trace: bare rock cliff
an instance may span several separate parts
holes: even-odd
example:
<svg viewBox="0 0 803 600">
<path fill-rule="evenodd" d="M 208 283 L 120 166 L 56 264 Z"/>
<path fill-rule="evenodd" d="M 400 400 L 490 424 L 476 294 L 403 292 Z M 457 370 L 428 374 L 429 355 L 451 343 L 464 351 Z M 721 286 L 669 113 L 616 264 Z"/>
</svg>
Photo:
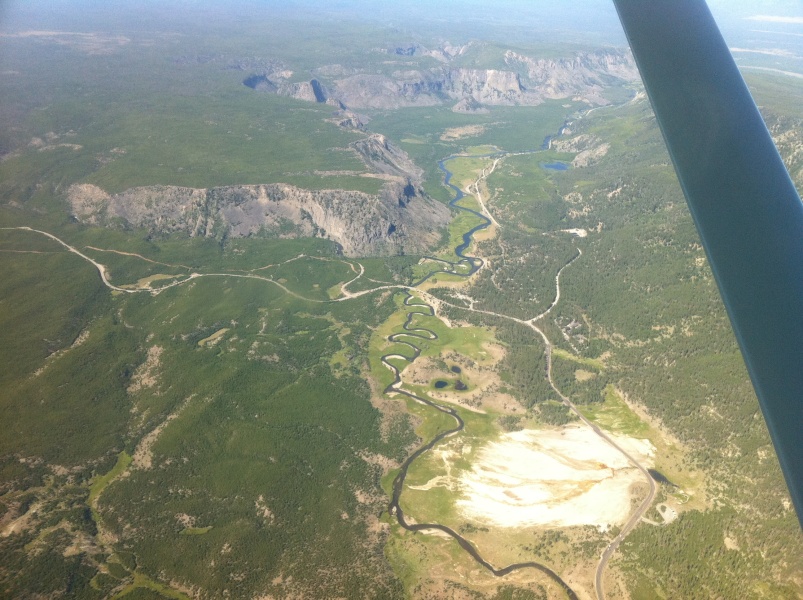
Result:
<svg viewBox="0 0 803 600">
<path fill-rule="evenodd" d="M 505 69 L 466 68 L 448 64 L 465 52 L 468 46 L 459 48 L 445 47 L 437 56 L 417 45 L 383 51 L 401 57 L 431 56 L 444 64 L 433 69 L 400 69 L 390 73 L 364 72 L 331 64 L 314 71 L 326 82 L 326 86 L 317 80 L 302 84 L 282 83 L 277 75 L 254 75 L 244 80 L 243 84 L 258 90 L 318 102 L 330 100 L 350 109 L 391 109 L 416 106 L 432 106 L 454 103 L 455 112 L 480 112 L 484 106 L 538 105 L 547 99 L 578 98 L 594 105 L 608 104 L 602 93 L 609 85 L 638 80 L 637 68 L 629 52 L 615 49 L 580 53 L 564 58 L 537 59 L 512 51 L 506 51 L 503 57 Z"/>
<path fill-rule="evenodd" d="M 628 52 L 608 52 L 580 53 L 570 58 L 554 59 L 534 59 L 509 50 L 505 55 L 505 63 L 513 69 L 521 73 L 524 85 L 539 92 L 542 98 L 557 99 L 577 95 L 581 95 L 596 104 L 605 104 L 605 100 L 600 100 L 600 92 L 614 80 L 625 81 L 638 81 L 639 75 L 634 60 Z"/>
<path fill-rule="evenodd" d="M 193 236 L 218 237 L 222 236 L 321 237 L 337 242 L 347 256 L 386 255 L 422 253 L 439 243 L 442 228 L 449 224 L 450 212 L 447 207 L 425 195 L 413 182 L 389 181 L 378 196 L 355 191 L 333 190 L 310 191 L 283 184 L 247 185 L 200 189 L 172 186 L 151 186 L 133 188 L 112 196 L 90 183 L 70 186 L 67 196 L 73 216 L 82 222 L 95 225 L 144 228 L 156 233 L 183 233 Z"/>
<path fill-rule="evenodd" d="M 424 174 L 423 170 L 414 163 L 407 153 L 397 146 L 393 144 L 384 136 L 380 134 L 372 134 L 364 139 L 356 141 L 352 145 L 364 163 L 375 172 L 393 177 L 403 181 L 410 180 L 414 182 L 420 182 Z"/>
</svg>

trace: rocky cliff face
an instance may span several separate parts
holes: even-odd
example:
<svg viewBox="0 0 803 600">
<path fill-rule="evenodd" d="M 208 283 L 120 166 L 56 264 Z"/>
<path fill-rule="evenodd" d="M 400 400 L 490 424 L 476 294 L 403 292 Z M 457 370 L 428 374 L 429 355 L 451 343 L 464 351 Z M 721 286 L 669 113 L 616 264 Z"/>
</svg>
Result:
<svg viewBox="0 0 803 600">
<path fill-rule="evenodd" d="M 637 67 L 628 51 L 610 50 L 591 53 L 581 53 L 562 59 L 536 59 L 511 51 L 504 52 L 503 60 L 510 69 L 484 69 L 450 67 L 449 63 L 464 53 L 468 46 L 456 48 L 449 46 L 435 53 L 416 45 L 382 51 L 402 57 L 430 56 L 445 64 L 437 68 L 401 70 L 388 74 L 356 72 L 332 64 L 314 71 L 321 77 L 330 79 L 325 86 L 316 79 L 309 83 L 310 90 L 302 90 L 303 84 L 292 84 L 292 90 L 275 78 L 254 75 L 243 82 L 247 85 L 266 91 L 311 100 L 331 99 L 350 109 L 391 109 L 416 106 L 431 106 L 453 102 L 456 112 L 479 112 L 486 106 L 538 105 L 546 99 L 579 98 L 595 105 L 608 104 L 601 92 L 611 84 L 638 80 Z M 318 94 L 311 94 L 315 84 L 322 91 Z"/>
<path fill-rule="evenodd" d="M 451 98 L 457 100 L 472 99 L 479 104 L 490 105 L 531 105 L 540 103 L 542 100 L 536 92 L 525 89 L 519 75 L 512 71 L 465 69 L 452 69 L 446 75 L 442 88 L 443 92 Z"/>
<path fill-rule="evenodd" d="M 393 144 L 384 136 L 380 134 L 373 134 L 352 144 L 352 146 L 366 165 L 377 173 L 390 176 L 406 183 L 417 183 L 421 181 L 424 173 L 403 150 Z"/>
<path fill-rule="evenodd" d="M 398 72 L 393 77 L 377 74 L 358 74 L 338 80 L 334 83 L 333 95 L 343 104 L 349 108 L 362 109 L 391 109 L 416 106 L 433 106 L 441 104 L 440 89 L 443 83 L 428 73 L 416 71 Z"/>
<path fill-rule="evenodd" d="M 393 48 L 383 49 L 379 51 L 399 56 L 427 56 L 435 59 L 441 62 L 446 63 L 463 54 L 472 46 L 472 43 L 456 46 L 447 43 L 438 48 L 430 49 L 418 44 L 411 44 L 407 46 L 398 46 Z"/>
<path fill-rule="evenodd" d="M 262 74 L 254 74 L 243 80 L 243 84 L 259 92 L 270 93 L 306 101 L 323 103 L 330 99 L 327 91 L 317 79 L 299 82 L 290 82 L 286 80 L 294 75 L 291 70 L 277 68 L 265 70 Z"/>
<path fill-rule="evenodd" d="M 606 104 L 600 93 L 613 81 L 638 81 L 639 75 L 634 60 L 629 53 L 613 52 L 582 53 L 570 58 L 558 59 L 533 59 L 509 50 L 505 55 L 505 63 L 522 74 L 522 78 L 526 86 L 537 91 L 544 98 L 557 99 L 578 95 L 582 95 L 594 104 Z"/>
<path fill-rule="evenodd" d="M 67 198 L 73 216 L 81 222 L 97 226 L 143 228 L 158 234 L 182 233 L 187 235 L 222 238 L 226 236 L 317 237 L 329 239 L 339 244 L 344 254 L 351 256 L 419 254 L 430 250 L 440 242 L 443 228 L 450 222 L 451 209 L 426 195 L 420 187 L 424 173 L 404 151 L 379 134 L 371 134 L 351 144 L 351 148 L 365 164 L 371 175 L 385 181 L 379 195 L 347 190 L 307 190 L 281 183 L 227 186 L 204 189 L 173 186 L 155 186 L 135 187 L 113 196 L 92 184 L 75 184 L 68 189 Z M 310 85 L 308 100 L 321 101 L 321 91 Z M 356 115 L 341 110 L 341 117 L 357 119 Z M 255 86 L 264 85 L 264 79 L 250 82 Z"/>
<path fill-rule="evenodd" d="M 354 191 L 334 190 L 310 191 L 283 184 L 272 184 L 249 186 L 231 186 L 203 189 L 169 186 L 136 187 L 112 196 L 92 184 L 79 184 L 69 187 L 68 198 L 73 216 L 88 225 L 143 227 L 155 233 L 183 233 L 193 236 L 219 237 L 225 235 L 236 237 L 263 235 L 275 237 L 321 237 L 337 242 L 347 256 L 388 255 L 424 252 L 437 244 L 450 218 L 450 209 L 428 197 L 412 182 L 393 181 L 387 183 L 377 196 Z"/>
</svg>

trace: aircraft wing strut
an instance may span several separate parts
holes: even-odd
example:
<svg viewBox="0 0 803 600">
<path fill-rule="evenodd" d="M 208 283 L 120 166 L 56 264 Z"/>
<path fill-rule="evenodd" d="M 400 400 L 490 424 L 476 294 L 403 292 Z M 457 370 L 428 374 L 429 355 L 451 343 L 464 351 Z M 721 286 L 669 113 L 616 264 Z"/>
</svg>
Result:
<svg viewBox="0 0 803 600">
<path fill-rule="evenodd" d="M 703 244 L 753 384 L 800 521 L 803 527 L 803 205 L 770 135 L 704 0 L 614 0 L 684 193 Z"/>
</svg>

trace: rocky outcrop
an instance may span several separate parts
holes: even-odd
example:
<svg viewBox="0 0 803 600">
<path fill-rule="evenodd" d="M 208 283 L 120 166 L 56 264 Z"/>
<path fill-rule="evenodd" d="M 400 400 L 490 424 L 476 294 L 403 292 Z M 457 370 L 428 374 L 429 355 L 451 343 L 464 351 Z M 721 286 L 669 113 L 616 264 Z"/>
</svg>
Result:
<svg viewBox="0 0 803 600">
<path fill-rule="evenodd" d="M 589 53 L 580 53 L 563 59 L 536 59 L 508 50 L 502 58 L 507 69 L 466 68 L 451 66 L 452 60 L 465 52 L 468 46 L 458 47 L 445 46 L 436 52 L 415 44 L 382 51 L 400 57 L 430 56 L 445 64 L 437 68 L 398 70 L 389 74 L 357 72 L 333 64 L 313 71 L 320 77 L 329 79 L 326 86 L 316 80 L 303 84 L 280 83 L 275 77 L 254 75 L 243 82 L 256 89 L 309 100 L 334 99 L 348 109 L 390 109 L 419 106 L 433 106 L 453 102 L 455 112 L 480 112 L 487 106 L 537 105 L 548 99 L 572 98 L 596 105 L 608 104 L 601 92 L 612 84 L 638 80 L 638 73 L 631 54 L 622 50 L 611 50 Z M 312 93 L 317 85 L 320 90 L 319 94 Z"/>
<path fill-rule="evenodd" d="M 440 89 L 442 82 L 430 73 L 415 71 L 395 73 L 393 77 L 377 74 L 358 74 L 338 80 L 334 83 L 333 93 L 346 107 L 359 109 L 392 109 L 416 106 L 434 106 L 442 103 Z"/>
<path fill-rule="evenodd" d="M 463 54 L 473 45 L 470 43 L 464 45 L 456 46 L 447 43 L 438 48 L 433 49 L 429 49 L 419 44 L 411 44 L 407 46 L 398 46 L 380 51 L 399 56 L 427 56 L 435 59 L 441 62 L 446 63 Z"/>
<path fill-rule="evenodd" d="M 470 97 L 480 104 L 489 105 L 535 105 L 542 101 L 538 94 L 528 90 L 524 87 L 518 74 L 512 71 L 468 69 L 452 69 L 447 73 L 440 90 L 450 98 L 460 100 Z"/>
<path fill-rule="evenodd" d="M 472 97 L 468 97 L 461 100 L 451 108 L 453 112 L 465 114 L 484 114 L 489 112 L 489 110 Z"/>
<path fill-rule="evenodd" d="M 393 77 L 369 74 L 352 76 L 335 82 L 333 94 L 347 106 L 355 108 L 389 109 L 416 106 L 434 106 L 449 101 L 471 99 L 477 104 L 494 105 L 535 105 L 541 102 L 541 98 L 523 87 L 517 73 L 509 71 L 470 69 L 450 69 L 434 71 L 406 71 L 393 73 Z"/>
<path fill-rule="evenodd" d="M 292 83 L 284 81 L 279 77 L 272 79 L 267 75 L 263 74 L 261 75 L 252 75 L 243 80 L 243 84 L 257 91 L 284 96 L 306 101 L 322 103 L 326 102 L 329 98 L 327 91 L 319 81 L 315 79 L 309 81 Z"/>
<path fill-rule="evenodd" d="M 174 186 L 153 186 L 137 187 L 112 195 L 91 184 L 77 184 L 70 187 L 67 196 L 72 215 L 83 223 L 106 227 L 143 228 L 158 234 L 182 233 L 194 237 L 323 237 L 340 245 L 344 254 L 351 256 L 417 254 L 427 252 L 440 242 L 443 228 L 450 222 L 451 209 L 427 196 L 420 187 L 424 173 L 401 148 L 394 145 L 384 135 L 372 134 L 353 142 L 351 148 L 367 167 L 369 173 L 349 172 L 345 174 L 374 177 L 385 181 L 379 193 L 374 195 L 349 190 L 306 190 L 282 183 L 226 186 L 203 189 Z M 355 121 L 354 127 L 362 127 L 358 115 L 342 110 L 335 117 Z M 319 92 L 310 87 L 317 100 Z M 260 86 L 262 80 L 253 83 Z"/>
<path fill-rule="evenodd" d="M 509 50 L 505 55 L 505 63 L 512 68 L 521 73 L 524 84 L 537 91 L 543 98 L 556 99 L 580 95 L 594 100 L 594 104 L 606 104 L 600 93 L 614 81 L 638 81 L 639 75 L 634 61 L 630 52 L 615 52 L 609 51 L 578 54 L 571 58 L 553 59 L 534 59 Z"/>
<path fill-rule="evenodd" d="M 410 158 L 408 154 L 393 144 L 384 136 L 380 134 L 373 134 L 352 144 L 354 148 L 364 163 L 376 173 L 390 176 L 406 183 L 416 184 L 422 180 L 424 172 Z"/>
<path fill-rule="evenodd" d="M 343 128 L 352 130 L 365 131 L 367 123 L 371 120 L 367 116 L 358 114 L 348 110 L 341 109 L 335 112 L 332 118 L 327 120 Z"/>
<path fill-rule="evenodd" d="M 321 237 L 337 242 L 347 256 L 392 255 L 424 252 L 439 242 L 442 230 L 449 222 L 450 212 L 447 207 L 428 197 L 413 182 L 393 181 L 386 184 L 378 196 L 355 191 L 331 190 L 310 191 L 283 184 L 247 185 L 200 189 L 172 186 L 153 186 L 133 188 L 112 196 L 90 183 L 73 185 L 68 189 L 68 199 L 73 217 L 84 223 L 103 226 L 144 228 L 154 233 L 183 233 L 190 236 L 223 237 L 269 236 L 274 237 Z"/>
<path fill-rule="evenodd" d="M 274 93 L 279 89 L 277 85 L 268 79 L 266 75 L 251 75 L 243 81 L 244 85 L 259 92 Z"/>
<path fill-rule="evenodd" d="M 325 102 L 325 96 L 323 99 L 319 100 L 312 82 L 283 83 L 277 86 L 276 92 L 278 95 L 311 102 Z"/>
<path fill-rule="evenodd" d="M 610 144 L 602 141 L 596 136 L 588 134 L 582 134 L 573 137 L 553 139 L 551 143 L 551 148 L 558 152 L 576 153 L 576 155 L 571 164 L 576 168 L 580 168 L 590 166 L 597 163 L 600 159 L 606 155 L 610 148 Z"/>
</svg>

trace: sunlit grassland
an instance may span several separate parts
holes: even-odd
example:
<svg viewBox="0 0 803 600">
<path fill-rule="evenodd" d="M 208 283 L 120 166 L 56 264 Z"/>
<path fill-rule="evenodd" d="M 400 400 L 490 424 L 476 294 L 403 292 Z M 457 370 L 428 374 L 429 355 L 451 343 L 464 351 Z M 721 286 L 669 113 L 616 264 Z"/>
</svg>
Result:
<svg viewBox="0 0 803 600">
<path fill-rule="evenodd" d="M 306 257 L 279 265 L 274 268 L 260 270 L 258 274 L 270 277 L 280 282 L 294 292 L 304 297 L 321 301 L 330 300 L 327 290 L 338 283 L 348 281 L 354 277 L 354 273 L 347 262 L 335 259 L 325 260 Z"/>
<path fill-rule="evenodd" d="M 605 364 L 601 359 L 589 358 L 576 355 L 559 348 L 553 348 L 552 352 L 554 356 L 577 363 L 578 364 L 588 366 L 600 371 L 605 369 Z"/>
<path fill-rule="evenodd" d="M 542 163 L 557 159 L 560 155 L 550 152 L 506 157 L 488 178 L 488 187 L 495 192 L 490 205 L 495 208 L 503 210 L 522 224 L 542 230 L 549 229 L 555 226 L 555 215 L 559 217 L 562 206 L 555 206 L 555 185 L 551 178 L 562 174 L 552 174 L 542 167 Z"/>
<path fill-rule="evenodd" d="M 371 334 L 369 357 L 371 376 L 383 387 L 393 382 L 393 373 L 382 364 L 381 357 L 387 354 L 400 354 L 404 356 L 412 356 L 412 351 L 409 346 L 391 343 L 386 339 L 392 334 L 404 331 L 402 327 L 407 317 L 407 312 L 400 309 L 403 302 L 403 297 L 400 293 L 393 298 L 397 310 Z M 399 365 L 402 369 L 406 364 Z M 410 343 L 416 343 L 412 339 Z"/>
<path fill-rule="evenodd" d="M 481 414 L 455 407 L 465 423 L 465 428 L 454 437 L 443 441 L 412 464 L 408 472 L 407 486 L 402 497 L 402 505 L 405 511 L 419 521 L 447 523 L 453 521 L 454 490 L 438 486 L 426 491 L 408 489 L 410 485 L 422 485 L 436 476 L 443 474 L 443 460 L 439 458 L 441 449 L 454 443 L 465 444 L 468 454 L 462 454 L 449 462 L 455 470 L 470 468 L 470 458 L 481 444 L 497 435 L 496 416 L 492 414 Z M 414 313 L 409 328 L 432 331 L 437 335 L 437 339 L 404 338 L 421 350 L 420 360 L 429 357 L 439 357 L 446 351 L 454 351 L 480 363 L 486 362 L 491 358 L 484 346 L 493 340 L 493 333 L 486 328 L 470 327 L 451 328 L 438 318 L 425 314 L 415 313 L 415 306 L 402 305 L 398 294 L 397 299 L 398 311 L 376 333 L 372 343 L 374 372 L 383 367 L 379 363 L 379 356 L 393 351 L 380 343 L 391 333 L 400 333 L 409 313 Z M 405 402 L 408 412 L 420 418 L 416 433 L 425 443 L 439 433 L 457 426 L 455 419 L 446 413 L 417 402 L 411 398 L 395 394 L 396 398 Z M 426 386 L 405 384 L 404 388 L 424 398 L 428 398 Z M 410 363 L 406 360 L 390 358 L 386 360 L 401 370 Z M 392 381 L 392 375 L 380 374 L 380 382 Z M 383 479 L 383 486 L 389 486 L 392 479 L 390 475 Z"/>
<path fill-rule="evenodd" d="M 434 571 L 438 571 L 438 577 L 448 578 L 457 566 L 472 568 L 472 559 L 452 540 L 443 538 L 435 534 L 406 532 L 394 521 L 391 525 L 391 534 L 385 548 L 385 556 L 402 582 L 406 590 L 414 590 L 421 582 L 430 580 Z"/>
<path fill-rule="evenodd" d="M 439 319 L 431 318 L 421 325 L 436 333 L 439 339 L 430 341 L 426 348 L 422 348 L 422 356 L 437 356 L 447 350 L 452 350 L 481 363 L 488 361 L 491 357 L 484 345 L 493 341 L 493 333 L 487 328 L 467 326 L 449 328 Z"/>
<path fill-rule="evenodd" d="M 471 265 L 468 261 L 462 260 L 454 265 L 444 265 L 435 261 L 427 261 L 417 267 L 416 274 L 416 279 L 420 279 L 428 275 L 432 275 L 421 283 L 418 288 L 425 291 L 442 286 L 447 286 L 464 287 L 466 280 L 466 276 L 471 272 Z"/>
<path fill-rule="evenodd" d="M 188 600 L 188 596 L 166 585 L 157 582 L 140 572 L 133 572 L 133 582 L 125 587 L 119 592 L 112 596 L 112 600 L 143 600 L 165 598 L 177 600 Z"/>
<path fill-rule="evenodd" d="M 466 147 L 493 146 L 508 152 L 519 152 L 539 149 L 546 136 L 556 133 L 565 120 L 566 116 L 585 105 L 563 101 L 551 100 L 538 106 L 530 107 L 491 107 L 487 114 L 463 114 L 452 112 L 449 107 L 408 108 L 394 111 L 383 111 L 372 114 L 371 128 L 398 140 L 410 137 L 417 141 L 424 140 L 433 143 L 440 141 L 440 137 L 447 129 L 472 125 L 482 125 L 487 126 L 482 134 L 466 139 L 467 145 L 459 140 L 447 143 L 441 141 L 440 146 L 454 150 L 443 154 L 439 159 L 461 151 Z M 405 149 L 412 154 L 418 144 L 405 144 Z"/>
<path fill-rule="evenodd" d="M 458 406 L 452 405 L 444 401 L 435 400 L 456 410 L 466 425 L 462 431 L 442 441 L 426 454 L 412 464 L 408 472 L 408 477 L 405 482 L 407 486 L 421 486 L 436 477 L 447 474 L 447 470 L 454 475 L 459 475 L 459 471 L 470 469 L 473 460 L 482 446 L 498 438 L 500 431 L 496 424 L 497 415 L 491 412 L 483 413 L 474 412 Z M 449 456 L 445 461 L 440 452 L 446 452 Z M 451 422 L 454 428 L 455 422 L 452 417 Z M 409 490 L 414 493 L 418 490 Z M 411 506 L 419 503 L 413 502 Z M 414 513 L 419 509 L 413 509 Z"/>
<path fill-rule="evenodd" d="M 180 532 L 180 535 L 191 535 L 189 536 L 203 535 L 209 532 L 212 528 L 212 526 L 208 526 L 206 527 L 188 527 L 184 529 Z"/>
<path fill-rule="evenodd" d="M 292 239 L 228 238 L 223 242 L 216 239 L 200 237 L 191 238 L 180 235 L 165 237 L 154 237 L 142 230 L 127 231 L 67 224 L 54 231 L 50 231 L 88 255 L 114 269 L 115 265 L 132 269 L 151 269 L 149 261 L 163 263 L 152 268 L 161 272 L 174 273 L 187 270 L 201 272 L 251 272 L 267 276 L 282 264 L 303 254 L 308 257 L 335 258 L 332 263 L 322 263 L 330 266 L 336 261 L 334 243 L 318 238 Z M 142 258 L 121 255 L 120 252 L 139 254 Z M 43 237 L 39 234 L 25 232 L 28 236 Z M 86 249 L 91 246 L 101 250 Z M 340 272 L 340 267 L 335 266 L 336 271 Z"/>
<path fill-rule="evenodd" d="M 688 467 L 687 460 L 689 449 L 681 446 L 674 440 L 668 437 L 653 424 L 648 422 L 634 411 L 623 399 L 619 390 L 612 385 L 608 385 L 604 391 L 604 403 L 577 406 L 579 411 L 585 416 L 605 429 L 613 433 L 626 435 L 639 439 L 648 439 L 655 448 L 655 468 L 663 475 L 687 494 L 684 500 L 685 508 L 703 508 L 705 504 L 705 485 L 702 472 Z M 693 498 L 689 505 L 689 498 Z"/>
<path fill-rule="evenodd" d="M 417 459 L 409 468 L 401 501 L 403 510 L 419 522 L 436 522 L 455 528 L 459 526 L 459 516 L 455 512 L 454 502 L 458 496 L 456 487 L 460 472 L 471 468 L 472 461 L 483 444 L 496 438 L 499 431 L 495 424 L 495 416 L 491 414 L 480 414 L 453 406 L 464 420 L 465 428 L 453 436 L 443 440 L 431 450 Z M 426 490 L 418 490 L 411 487 L 425 486 L 429 482 L 433 482 L 433 486 Z M 454 419 L 450 418 L 450 429 L 456 426 Z M 442 422 L 443 418 L 438 415 L 437 419 Z"/>
<path fill-rule="evenodd" d="M 443 248 L 435 254 L 436 257 L 454 262 L 461 259 L 455 254 L 455 248 L 463 243 L 463 235 L 474 227 L 485 222 L 485 219 L 474 214 L 463 211 L 453 212 L 453 217 L 448 226 L 448 242 Z"/>
<path fill-rule="evenodd" d="M 585 132 L 595 135 L 611 145 L 609 152 L 612 156 L 623 155 L 646 162 L 665 155 L 666 149 L 655 136 L 655 131 L 651 125 L 655 126 L 655 117 L 648 102 L 642 100 L 618 106 L 601 108 L 586 116 L 583 128 Z M 635 148 L 640 148 L 642 152 L 636 153 Z M 658 155 L 653 151 L 658 150 Z"/>
<path fill-rule="evenodd" d="M 491 600 L 506 600 L 531 599 L 544 597 L 541 591 L 549 588 L 549 582 L 545 576 L 534 572 L 524 572 L 527 579 L 505 579 L 501 580 L 477 564 L 456 542 L 445 535 L 435 531 L 417 532 L 406 532 L 397 525 L 391 525 L 392 534 L 385 550 L 386 557 L 404 583 L 406 590 L 420 591 L 446 585 L 467 593 L 474 587 L 484 591 Z M 533 544 L 532 535 L 511 535 L 506 542 L 496 539 L 487 544 L 480 530 L 470 530 L 462 525 L 459 529 L 473 538 L 479 538 L 476 545 L 483 556 L 490 556 L 492 564 L 509 564 L 537 558 L 521 551 L 521 546 Z M 470 579 L 470 586 L 452 583 L 455 573 L 464 581 Z"/>
<path fill-rule="evenodd" d="M 756 98 L 760 108 L 770 110 L 776 114 L 796 118 L 803 118 L 803 106 L 799 100 L 803 95 L 803 79 L 791 77 L 780 74 L 763 73 L 747 69 L 744 74 L 745 79 L 753 94 Z"/>
<path fill-rule="evenodd" d="M 348 288 L 354 291 L 364 288 L 369 289 L 376 287 L 376 283 L 369 280 L 371 279 L 386 283 L 410 284 L 413 280 L 413 270 L 420 259 L 418 256 L 392 256 L 394 257 L 371 258 L 360 258 L 359 263 L 364 267 L 365 271 L 363 278 L 355 282 Z"/>
<path fill-rule="evenodd" d="M 456 202 L 456 205 L 473 211 L 482 213 L 481 207 L 476 199 L 473 195 L 466 195 L 462 198 Z"/>
<path fill-rule="evenodd" d="M 608 385 L 604 391 L 604 402 L 578 406 L 578 410 L 585 416 L 605 429 L 610 431 L 635 437 L 644 437 L 649 431 L 649 426 L 633 413 L 620 397 L 613 385 Z"/>
<path fill-rule="evenodd" d="M 131 256 L 112 251 L 107 252 L 84 247 L 79 251 L 107 267 L 106 273 L 111 283 L 118 286 L 125 286 L 138 287 L 151 284 L 156 288 L 174 278 L 180 279 L 189 275 L 190 269 L 184 266 L 163 264 L 148 261 L 136 256 Z"/>
<path fill-rule="evenodd" d="M 132 457 L 123 450 L 117 457 L 117 461 L 112 469 L 105 474 L 96 476 L 93 480 L 90 487 L 89 496 L 87 501 L 90 506 L 94 504 L 109 484 L 115 479 L 124 473 L 132 463 Z"/>
<path fill-rule="evenodd" d="M 501 149 L 496 146 L 488 144 L 485 145 L 471 146 L 464 148 L 464 153 L 470 156 L 482 156 L 499 153 Z"/>
<path fill-rule="evenodd" d="M 13 258 L 14 254 L 36 253 L 47 254 L 63 254 L 67 252 L 63 246 L 54 240 L 40 234 L 22 230 L 4 229 L 0 229 L 0 251 L 4 257 Z M 3 225 L 7 227 L 15 225 Z"/>
<path fill-rule="evenodd" d="M 483 168 L 490 166 L 491 162 L 488 158 L 481 158 L 455 157 L 444 164 L 452 174 L 451 183 L 464 190 L 478 178 Z"/>
</svg>

